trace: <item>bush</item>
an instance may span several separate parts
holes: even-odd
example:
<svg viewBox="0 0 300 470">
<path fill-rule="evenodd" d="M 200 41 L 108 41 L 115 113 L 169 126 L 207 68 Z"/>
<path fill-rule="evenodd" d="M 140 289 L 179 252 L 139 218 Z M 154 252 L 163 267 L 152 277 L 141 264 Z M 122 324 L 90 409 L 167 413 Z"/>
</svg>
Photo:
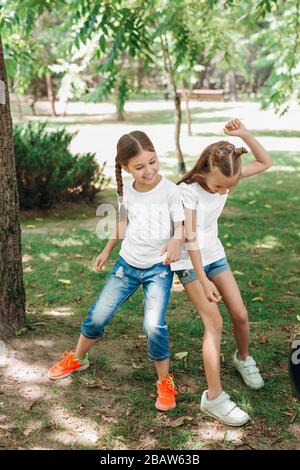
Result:
<svg viewBox="0 0 300 470">
<path fill-rule="evenodd" d="M 65 128 L 53 131 L 46 130 L 46 123 L 31 124 L 14 127 L 14 139 L 17 177 L 20 204 L 20 208 L 31 208 L 36 206 L 44 208 L 49 207 L 62 200 L 71 199 L 88 198 L 91 202 L 97 192 L 110 181 L 102 174 L 106 163 L 100 167 L 95 159 L 95 154 L 89 153 L 81 155 L 72 155 L 68 148 L 71 141 L 76 134 L 67 132 Z"/>
</svg>

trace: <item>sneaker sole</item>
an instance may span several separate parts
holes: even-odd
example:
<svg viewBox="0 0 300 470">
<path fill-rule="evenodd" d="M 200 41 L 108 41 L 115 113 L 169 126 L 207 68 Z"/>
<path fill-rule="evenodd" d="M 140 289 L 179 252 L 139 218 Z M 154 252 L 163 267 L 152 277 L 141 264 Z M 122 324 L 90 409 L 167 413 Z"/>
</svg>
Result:
<svg viewBox="0 0 300 470">
<path fill-rule="evenodd" d="M 264 383 L 261 385 L 257 387 L 250 385 L 246 382 L 238 367 L 234 362 L 233 365 L 235 369 L 239 374 L 239 375 L 242 379 L 243 381 L 246 385 L 248 387 L 253 390 L 260 390 L 265 385 Z"/>
<path fill-rule="evenodd" d="M 217 420 L 222 423 L 233 427 L 240 427 L 244 425 L 251 420 L 250 416 L 247 420 L 243 420 L 245 421 L 239 423 L 235 423 L 229 422 L 220 418 L 221 417 L 216 416 L 213 414 L 205 410 L 202 410 L 202 407 L 201 409 L 202 413 Z"/>
<path fill-rule="evenodd" d="M 168 411 L 176 407 L 176 402 L 175 404 L 168 407 L 158 406 L 160 405 L 155 404 L 155 408 L 159 411 Z"/>
<path fill-rule="evenodd" d="M 88 368 L 90 364 L 88 363 L 79 368 L 69 372 L 65 374 L 58 377 L 52 377 L 49 373 L 49 371 L 47 374 L 48 378 L 52 380 L 60 380 L 65 378 L 69 376 L 75 372 L 79 372 L 84 370 Z"/>
</svg>

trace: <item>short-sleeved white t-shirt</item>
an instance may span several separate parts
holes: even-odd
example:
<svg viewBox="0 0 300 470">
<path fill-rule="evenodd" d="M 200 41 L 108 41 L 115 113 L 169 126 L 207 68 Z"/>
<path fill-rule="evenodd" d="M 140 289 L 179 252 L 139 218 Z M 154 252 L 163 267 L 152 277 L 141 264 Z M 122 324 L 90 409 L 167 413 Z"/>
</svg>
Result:
<svg viewBox="0 0 300 470">
<path fill-rule="evenodd" d="M 196 210 L 196 214 L 197 238 L 202 257 L 203 267 L 224 257 L 225 257 L 225 251 L 223 246 L 218 237 L 218 219 L 222 212 L 228 196 L 228 194 L 222 195 L 210 193 L 202 188 L 199 183 L 186 184 L 184 182 L 179 185 L 184 206 L 187 208 Z M 181 255 L 181 259 L 177 262 L 171 264 L 171 270 L 193 269 L 193 265 L 189 256 L 186 244 Z"/>
<path fill-rule="evenodd" d="M 178 186 L 164 177 L 160 181 L 152 190 L 145 192 L 141 192 L 134 189 L 132 184 L 124 184 L 123 195 L 123 201 L 129 221 L 124 238 L 121 245 L 120 256 L 124 258 L 127 263 L 138 268 L 145 269 L 164 261 L 166 254 L 161 256 L 160 253 L 166 244 L 174 234 L 174 223 L 186 220 L 182 203 L 180 190 Z"/>
</svg>

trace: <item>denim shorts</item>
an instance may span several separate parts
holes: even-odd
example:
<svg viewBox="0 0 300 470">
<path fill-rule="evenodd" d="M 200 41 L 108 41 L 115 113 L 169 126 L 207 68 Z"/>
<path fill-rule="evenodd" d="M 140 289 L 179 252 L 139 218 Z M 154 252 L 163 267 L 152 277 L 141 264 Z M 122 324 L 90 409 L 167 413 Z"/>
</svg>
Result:
<svg viewBox="0 0 300 470">
<path fill-rule="evenodd" d="M 173 273 L 168 265 L 161 263 L 156 264 L 149 268 L 145 269 L 136 268 L 130 265 L 120 256 L 115 263 L 114 267 L 96 301 L 89 309 L 86 317 L 81 326 L 81 332 L 87 339 L 97 339 L 101 337 L 104 331 L 105 326 L 111 321 L 119 307 L 142 285 L 144 292 L 144 332 L 148 339 L 148 354 L 151 359 L 159 361 L 170 358 L 168 328 L 165 320 L 173 278 Z"/>
<path fill-rule="evenodd" d="M 221 259 L 207 265 L 203 268 L 207 276 L 211 278 L 217 275 L 230 269 L 226 257 Z M 182 285 L 187 284 L 193 281 L 197 280 L 197 275 L 195 269 L 187 269 L 185 270 L 179 270 L 175 271 Z"/>
</svg>

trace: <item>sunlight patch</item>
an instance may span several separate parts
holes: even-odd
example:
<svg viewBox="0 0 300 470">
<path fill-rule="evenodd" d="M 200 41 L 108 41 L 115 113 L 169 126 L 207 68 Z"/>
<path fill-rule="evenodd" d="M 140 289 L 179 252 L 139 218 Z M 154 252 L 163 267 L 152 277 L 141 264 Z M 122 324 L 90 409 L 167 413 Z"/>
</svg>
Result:
<svg viewBox="0 0 300 470">
<path fill-rule="evenodd" d="M 0 367 L 6 364 L 6 343 L 5 345 L 4 341 L 0 340 Z"/>
<path fill-rule="evenodd" d="M 274 165 L 268 169 L 268 172 L 276 171 L 280 171 L 292 173 L 298 172 L 300 171 L 300 167 L 296 166 L 295 167 L 291 166 L 283 165 Z"/>
<path fill-rule="evenodd" d="M 230 442 L 237 445 L 241 445 L 245 431 L 240 429 L 232 429 L 231 427 L 223 426 L 221 428 L 219 422 L 218 424 L 210 422 L 204 422 L 206 423 L 200 424 L 197 432 L 197 436 L 201 439 L 206 440 L 224 442 Z"/>
<path fill-rule="evenodd" d="M 51 240 L 52 244 L 61 247 L 66 247 L 79 246 L 83 246 L 83 241 L 73 238 L 67 238 L 62 240 L 56 239 L 55 238 Z"/>
<path fill-rule="evenodd" d="M 13 356 L 11 357 L 7 357 L 6 364 L 6 368 L 5 373 L 6 377 L 11 378 L 20 382 L 24 382 L 32 384 L 40 382 L 41 378 L 41 369 L 38 367 L 17 359 L 17 358 Z M 29 385 L 28 387 L 25 385 L 22 390 L 19 390 L 22 395 L 27 398 L 39 398 L 42 396 L 42 392 L 39 386 L 33 385 Z"/>
<path fill-rule="evenodd" d="M 28 254 L 24 253 L 22 257 L 22 262 L 25 263 L 31 260 L 32 258 L 32 256 Z"/>
<path fill-rule="evenodd" d="M 55 310 L 48 311 L 44 312 L 45 315 L 57 317 L 66 317 L 74 315 L 74 311 L 69 307 L 60 307 L 59 309 Z"/>
<path fill-rule="evenodd" d="M 43 253 L 39 253 L 41 254 L 39 255 L 42 260 L 46 262 L 51 261 L 51 257 Z"/>
<path fill-rule="evenodd" d="M 64 444 L 75 445 L 73 444 L 89 445 L 94 444 L 105 434 L 106 430 L 102 427 L 91 424 L 88 419 L 79 418 L 71 415 L 64 409 L 56 405 L 55 409 L 50 409 L 50 414 L 51 420 L 55 422 L 59 427 L 64 429 L 64 431 L 55 432 L 51 438 Z"/>
<path fill-rule="evenodd" d="M 255 246 L 257 248 L 272 249 L 277 247 L 281 247 L 281 244 L 276 237 L 270 235 L 265 237 L 264 238 L 261 243 L 256 243 Z"/>
</svg>

